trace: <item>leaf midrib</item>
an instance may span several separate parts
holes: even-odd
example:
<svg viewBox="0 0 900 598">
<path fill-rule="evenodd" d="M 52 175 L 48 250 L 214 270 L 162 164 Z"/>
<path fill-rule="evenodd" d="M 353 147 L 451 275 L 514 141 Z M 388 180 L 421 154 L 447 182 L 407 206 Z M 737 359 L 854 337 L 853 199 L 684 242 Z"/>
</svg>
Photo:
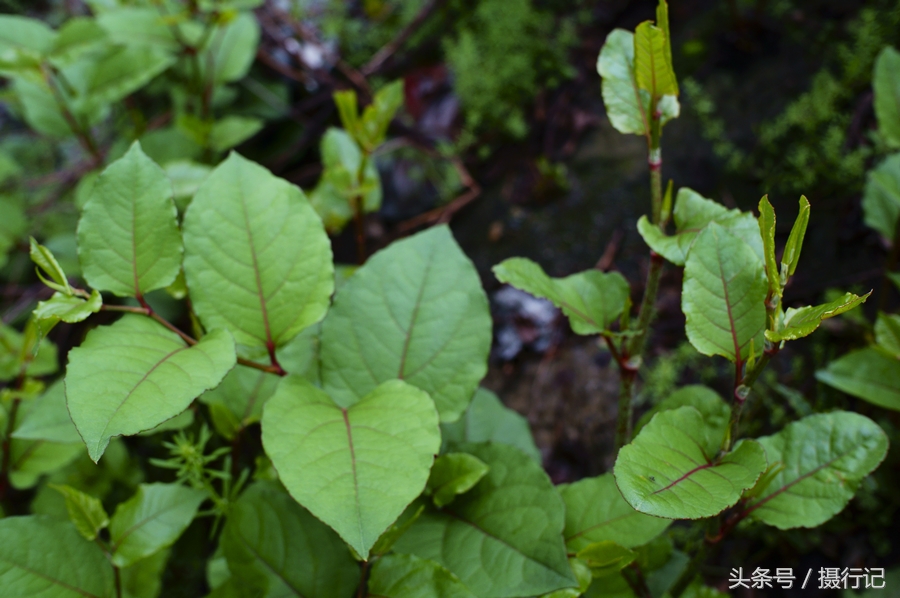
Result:
<svg viewBox="0 0 900 598">
<path fill-rule="evenodd" d="M 274 348 L 267 309 L 266 300 L 263 291 L 256 250 L 248 213 L 246 202 L 246 196 L 242 188 L 240 194 L 242 211 L 244 219 L 252 261 L 258 299 L 260 303 L 267 346 Z"/>
<path fill-rule="evenodd" d="M 101 596 L 88 592 L 82 589 L 71 586 L 60 580 L 48 576 L 40 572 L 14 561 L 3 559 L 14 567 L 46 580 L 56 585 L 61 586 L 67 589 L 89 598 L 103 598 Z"/>
</svg>

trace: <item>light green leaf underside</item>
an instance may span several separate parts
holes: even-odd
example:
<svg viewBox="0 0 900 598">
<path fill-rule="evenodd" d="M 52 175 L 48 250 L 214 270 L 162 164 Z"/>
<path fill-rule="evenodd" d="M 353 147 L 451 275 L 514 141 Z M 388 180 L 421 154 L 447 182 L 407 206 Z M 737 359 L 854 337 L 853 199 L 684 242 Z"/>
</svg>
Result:
<svg viewBox="0 0 900 598">
<path fill-rule="evenodd" d="M 442 424 L 442 437 L 445 443 L 452 447 L 465 442 L 474 443 L 491 442 L 513 446 L 519 449 L 539 464 L 542 462 L 542 456 L 534 441 L 527 419 L 515 411 L 505 406 L 492 391 L 479 387 L 466 411 L 458 421 L 448 424 Z"/>
<path fill-rule="evenodd" d="M 854 495 L 861 481 L 879 465 L 886 455 L 888 447 L 887 436 L 879 426 L 864 416 L 851 412 L 836 411 L 824 414 L 815 414 L 790 424 L 776 435 L 761 438 L 757 441 L 764 447 L 770 463 L 781 462 L 784 466 L 760 496 L 746 505 L 751 517 L 781 529 L 800 527 L 815 527 L 825 522 L 843 509 Z"/>
<path fill-rule="evenodd" d="M 879 54 L 875 62 L 873 77 L 874 107 L 878 123 L 879 133 L 889 146 L 900 149 L 900 78 L 896 77 L 900 69 L 900 52 L 891 47 L 885 47 Z"/>
<path fill-rule="evenodd" d="M 403 554 L 393 554 L 377 560 L 373 567 L 368 585 L 369 596 L 383 598 L 476 598 L 474 594 L 452 573 L 437 563 L 411 555 Z"/>
<path fill-rule="evenodd" d="M 359 578 L 358 567 L 346 546 L 330 528 L 314 517 L 274 483 L 258 482 L 246 490 L 235 504 L 222 535 L 221 543 L 229 571 L 240 587 L 254 589 L 254 596 L 269 598 L 296 596 L 307 598 L 347 598 L 352 595 Z"/>
<path fill-rule="evenodd" d="M 760 444 L 751 440 L 741 441 L 733 451 L 719 458 L 716 454 L 719 448 L 709 437 L 701 413 L 692 407 L 686 406 L 656 414 L 633 442 L 619 451 L 614 471 L 618 487 L 626 501 L 637 510 L 647 514 L 676 519 L 697 519 L 713 516 L 736 503 L 744 490 L 752 487 L 766 467 L 766 456 Z"/>
<path fill-rule="evenodd" d="M 233 152 L 203 183 L 186 211 L 183 224 L 185 248 L 184 270 L 194 308 L 206 328 L 228 328 L 239 343 L 255 346 L 282 346 L 305 328 L 322 318 L 328 307 L 333 287 L 333 271 L 330 242 L 319 219 L 299 189 Z"/>
<path fill-rule="evenodd" d="M 783 327 L 776 331 L 765 330 L 765 336 L 769 341 L 776 342 L 787 340 L 793 340 L 807 336 L 817 329 L 823 320 L 839 315 L 850 310 L 863 303 L 871 295 L 871 291 L 863 296 L 858 296 L 852 293 L 846 293 L 841 297 L 831 302 L 815 306 L 809 306 L 796 309 L 790 307 L 785 313 Z"/>
<path fill-rule="evenodd" d="M 112 568 L 99 546 L 84 539 L 70 522 L 39 515 L 23 517 L 8 517 L 0 520 L 0 584 L 4 598 L 113 598 L 115 594 Z"/>
<path fill-rule="evenodd" d="M 649 135 L 649 108 L 650 98 L 647 92 L 639 89 L 634 74 L 634 36 L 631 32 L 615 28 L 608 36 L 598 58 L 597 69 L 602 79 L 602 95 L 608 117 L 613 126 L 621 133 L 630 134 Z"/>
<path fill-rule="evenodd" d="M 107 168 L 99 177 L 85 206 L 78 227 L 78 250 L 83 273 L 88 283 L 98 290 L 110 291 L 120 296 L 136 296 L 171 284 L 179 272 L 182 256 L 181 236 L 178 229 L 171 185 L 164 171 L 142 152 L 139 144 L 135 142 L 126 154 Z"/>
<path fill-rule="evenodd" d="M 876 405 L 890 409 L 900 410 L 900 359 L 875 348 L 867 348 L 861 350 L 853 351 L 830 363 L 827 368 L 816 372 L 816 379 L 840 390 Z"/>
<path fill-rule="evenodd" d="M 137 315 L 127 315 L 113 324 L 92 329 L 82 344 L 70 352 L 66 380 L 67 403 L 72 420 L 87 446 L 91 458 L 97 462 L 112 436 L 131 435 L 152 428 L 183 411 L 203 391 L 216 386 L 236 362 L 234 344 L 229 334 L 222 330 L 214 330 L 192 347 L 188 347 L 177 335 L 151 319 Z"/>
<path fill-rule="evenodd" d="M 296 374 L 282 379 L 276 392 L 265 406 L 262 423 L 263 444 L 288 491 L 299 503 L 332 528 L 361 555 L 366 556 L 378 538 L 424 488 L 440 441 L 437 415 L 433 403 L 426 393 L 402 381 L 395 380 L 382 383 L 350 408 L 342 409 L 324 392 Z"/>
<path fill-rule="evenodd" d="M 449 453 L 440 456 L 436 459 L 431 471 L 426 487 L 426 492 L 432 495 L 433 502 L 438 507 L 442 507 L 452 502 L 457 495 L 467 492 L 485 476 L 488 470 L 487 465 L 476 457 L 467 453 Z"/>
<path fill-rule="evenodd" d="M 444 422 L 456 420 L 464 411 L 487 368 L 486 362 L 491 342 L 491 321 L 487 300 L 473 264 L 462 252 L 446 226 L 438 226 L 393 244 L 372 256 L 341 288 L 323 324 L 321 340 L 322 385 L 340 406 L 350 406 L 383 381 L 399 378 L 430 393 Z"/>
<path fill-rule="evenodd" d="M 677 193 L 673 214 L 676 231 L 674 235 L 667 235 L 643 216 L 638 220 L 638 230 L 648 245 L 656 252 L 675 265 L 684 266 L 688 253 L 698 234 L 711 222 L 716 222 L 749 245 L 762 261 L 764 257 L 763 244 L 757 222 L 751 214 L 734 209 L 730 210 L 718 203 L 704 197 L 692 189 L 683 187 Z"/>
<path fill-rule="evenodd" d="M 645 544 L 664 531 L 671 524 L 671 520 L 647 515 L 637 511 L 625 501 L 617 487 L 612 472 L 597 477 L 588 478 L 561 487 L 560 491 L 566 506 L 566 517 L 565 536 L 567 549 L 571 552 L 576 552 L 594 543 L 611 540 L 626 548 L 631 548 Z"/>
<path fill-rule="evenodd" d="M 604 273 L 598 270 L 590 270 L 562 278 L 550 278 L 539 265 L 525 258 L 511 258 L 494 267 L 493 271 L 498 279 L 537 297 L 548 299 L 566 314 L 575 333 L 585 335 L 602 333 L 620 316 L 628 298 L 630 290 L 627 281 L 618 273 Z"/>
<path fill-rule="evenodd" d="M 744 360 L 749 356 L 751 341 L 758 353 L 763 346 L 766 313 L 764 304 L 768 288 L 768 284 L 763 265 L 750 246 L 714 222 L 709 224 L 697 238 L 687 258 L 685 265 L 682 301 L 682 308 L 686 317 L 686 333 L 692 345 L 704 355 L 721 355 L 732 361 Z"/>
<path fill-rule="evenodd" d="M 567 561 L 562 532 L 565 524 L 564 504 L 544 471 L 532 460 L 513 447 L 489 443 L 468 445 L 461 447 L 487 464 L 490 472 L 471 490 L 442 510 L 426 512 L 396 544 L 395 550 L 436 561 L 457 575 L 472 592 L 483 598 L 496 598 L 530 596 L 578 585 Z"/>
<path fill-rule="evenodd" d="M 892 240 L 895 234 L 897 222 L 900 215 L 900 153 L 896 153 L 889 156 L 877 166 L 868 172 L 862 203 L 865 224 L 879 232 L 884 238 Z"/>
<path fill-rule="evenodd" d="M 128 566 L 173 544 L 193 520 L 200 505 L 207 497 L 205 492 L 176 484 L 141 484 L 133 497 L 118 505 L 110 524 L 110 542 L 112 553 L 112 562 L 119 567 Z"/>
</svg>

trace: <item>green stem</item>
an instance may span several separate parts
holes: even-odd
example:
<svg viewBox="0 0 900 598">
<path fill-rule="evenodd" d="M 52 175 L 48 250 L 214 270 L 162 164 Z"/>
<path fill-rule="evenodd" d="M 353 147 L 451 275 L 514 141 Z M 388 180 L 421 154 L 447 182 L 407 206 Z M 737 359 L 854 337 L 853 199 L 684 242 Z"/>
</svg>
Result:
<svg viewBox="0 0 900 598">
<path fill-rule="evenodd" d="M 113 564 L 114 577 L 115 581 L 116 598 L 122 598 L 122 586 L 120 568 Z"/>
<path fill-rule="evenodd" d="M 777 345 L 774 349 L 766 350 L 758 360 L 744 374 L 736 383 L 733 395 L 732 407 L 729 425 L 722 447 L 723 452 L 730 451 L 735 439 L 737 438 L 740 419 L 744 405 L 752 387 L 771 359 L 778 351 Z"/>
</svg>

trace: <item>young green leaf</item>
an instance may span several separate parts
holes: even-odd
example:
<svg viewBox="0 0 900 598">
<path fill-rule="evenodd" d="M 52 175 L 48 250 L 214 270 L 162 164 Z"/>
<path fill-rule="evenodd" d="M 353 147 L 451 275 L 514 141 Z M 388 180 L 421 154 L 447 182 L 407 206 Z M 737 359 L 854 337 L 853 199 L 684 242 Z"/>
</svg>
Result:
<svg viewBox="0 0 900 598">
<path fill-rule="evenodd" d="M 176 484 L 140 484 L 135 495 L 117 507 L 110 523 L 110 541 L 113 564 L 120 567 L 128 566 L 173 544 L 193 520 L 200 505 L 207 497 L 205 492 Z"/>
<path fill-rule="evenodd" d="M 106 528 L 109 523 L 109 518 L 100 501 L 96 498 L 69 486 L 65 485 L 50 484 L 49 486 L 63 495 L 69 516 L 79 533 L 89 541 L 94 541 L 100 530 Z"/>
<path fill-rule="evenodd" d="M 697 238 L 686 260 L 683 285 L 682 308 L 686 317 L 686 333 L 692 345 L 704 355 L 721 355 L 732 361 L 743 361 L 749 356 L 751 343 L 762 348 L 766 321 L 765 301 L 768 285 L 763 265 L 749 245 L 714 222 L 709 224 Z"/>
<path fill-rule="evenodd" d="M 91 314 L 99 312 L 102 306 L 102 298 L 95 288 L 88 299 L 75 296 L 68 296 L 59 292 L 55 293 L 49 300 L 38 302 L 33 314 L 44 336 L 59 322 L 76 323 L 87 319 Z"/>
<path fill-rule="evenodd" d="M 871 295 L 871 291 L 863 296 L 858 296 L 852 293 L 846 293 L 841 297 L 831 302 L 815 306 L 808 306 L 800 308 L 790 308 L 785 312 L 783 325 L 777 331 L 765 330 L 765 338 L 772 342 L 780 342 L 786 340 L 794 340 L 807 336 L 817 329 L 823 320 L 839 315 L 850 310 L 863 303 Z"/>
<path fill-rule="evenodd" d="M 571 552 L 577 552 L 595 543 L 607 541 L 613 541 L 627 549 L 645 544 L 660 534 L 671 524 L 670 520 L 640 513 L 630 506 L 623 498 L 617 487 L 612 472 L 596 477 L 583 479 L 577 482 L 559 487 L 560 492 L 566 505 L 566 523 L 564 532 L 567 549 Z"/>
<path fill-rule="evenodd" d="M 323 387 L 339 405 L 347 408 L 384 381 L 399 378 L 429 393 L 436 405 L 443 422 L 454 421 L 463 413 L 484 373 L 491 342 L 491 321 L 487 300 L 474 266 L 461 250 L 446 226 L 438 226 L 393 244 L 372 256 L 341 288 L 323 324 L 321 340 L 322 377 Z"/>
<path fill-rule="evenodd" d="M 683 406 L 692 406 L 700 412 L 705 424 L 705 428 L 709 433 L 708 442 L 714 446 L 720 444 L 728 428 L 731 412 L 731 408 L 716 392 L 709 388 L 701 385 L 688 385 L 678 389 L 643 415 L 635 426 L 635 435 L 651 420 L 656 413 L 679 408 Z"/>
<path fill-rule="evenodd" d="M 816 378 L 826 384 L 876 405 L 890 409 L 900 410 L 900 361 L 897 357 L 877 348 L 871 347 L 848 353 L 840 358 L 829 363 L 827 369 L 816 371 Z"/>
<path fill-rule="evenodd" d="M 33 354 L 34 338 L 30 342 L 26 335 L 8 326 L 0 324 L 0 381 L 10 381 L 19 376 L 23 369 L 26 375 L 32 377 L 40 377 L 55 373 L 58 369 L 57 347 L 51 342 L 45 340 L 37 346 L 37 355 Z M 30 361 L 25 358 L 31 354 Z"/>
<path fill-rule="evenodd" d="M 414 596 L 424 598 L 476 598 L 474 594 L 460 581 L 458 577 L 434 561 L 423 559 L 413 555 L 403 554 L 393 554 L 380 559 L 374 564 L 368 583 L 369 595 L 387 598 L 410 598 Z"/>
<path fill-rule="evenodd" d="M 330 528 L 314 517 L 273 482 L 257 482 L 246 490 L 232 508 L 221 537 L 222 550 L 227 560 L 228 569 L 241 587 L 254 589 L 254 595 L 262 597 L 299 596 L 310 598 L 345 598 L 351 595 L 358 582 L 358 568 L 346 546 Z"/>
<path fill-rule="evenodd" d="M 493 268 L 496 277 L 502 282 L 510 284 L 535 296 L 548 299 L 566 314 L 575 333 L 585 335 L 603 333 L 621 314 L 630 291 L 627 281 L 618 273 L 604 273 L 598 270 L 590 270 L 562 278 L 550 278 L 539 265 L 525 258 L 510 258 Z"/>
<path fill-rule="evenodd" d="M 180 413 L 203 391 L 216 386 L 236 362 L 234 344 L 229 334 L 222 330 L 215 330 L 190 347 L 177 335 L 151 319 L 136 315 L 127 315 L 111 325 L 93 329 L 82 344 L 70 352 L 66 380 L 66 389 L 69 412 L 94 461 L 99 460 L 112 436 L 131 435 L 151 428 Z"/>
<path fill-rule="evenodd" d="M 616 574 L 635 560 L 637 556 L 635 552 L 611 540 L 606 540 L 590 544 L 577 552 L 577 558 L 586 563 L 591 570 L 594 578 Z"/>
<path fill-rule="evenodd" d="M 810 216 L 810 204 L 805 196 L 801 196 L 799 203 L 800 207 L 799 213 L 791 230 L 782 258 L 782 264 L 787 270 L 787 276 L 793 276 L 795 272 L 799 259 Z"/>
<path fill-rule="evenodd" d="M 607 37 L 598 57 L 597 70 L 602 79 L 602 96 L 610 122 L 621 133 L 649 136 L 650 100 L 649 94 L 638 87 L 635 77 L 634 66 L 634 36 L 631 32 L 615 28 Z"/>
<path fill-rule="evenodd" d="M 900 82 L 896 75 L 900 70 L 900 52 L 889 46 L 882 49 L 875 62 L 873 75 L 874 107 L 880 135 L 890 147 L 900 148 Z"/>
<path fill-rule="evenodd" d="M 341 408 L 324 392 L 295 374 L 282 379 L 276 392 L 265 405 L 262 422 L 262 439 L 266 451 L 291 495 L 318 518 L 332 527 L 364 559 L 378 538 L 424 488 L 440 442 L 437 414 L 433 403 L 426 393 L 400 380 L 388 381 L 378 386 L 349 408 Z"/>
<path fill-rule="evenodd" d="M 23 598 L 35 596 L 51 596 L 55 598 L 114 598 L 116 594 L 114 585 L 113 570 L 99 546 L 84 539 L 70 522 L 42 515 L 21 517 L 7 517 L 0 520 L 0 585 L 6 598 Z"/>
<path fill-rule="evenodd" d="M 375 93 L 371 104 L 364 109 L 359 124 L 360 128 L 358 140 L 363 148 L 370 153 L 384 142 L 388 126 L 399 108 L 403 105 L 403 92 L 404 84 L 402 80 L 398 80 L 384 86 Z"/>
<path fill-rule="evenodd" d="M 337 108 L 343 129 L 347 131 L 355 140 L 358 140 L 358 132 L 360 127 L 357 97 L 355 90 L 350 89 L 333 92 L 333 100 Z"/>
<path fill-rule="evenodd" d="M 207 42 L 199 54 L 200 76 L 205 80 L 220 84 L 238 81 L 246 76 L 256 56 L 260 37 L 260 28 L 259 23 L 252 12 L 242 12 L 226 23 L 217 27 L 208 38 Z"/>
<path fill-rule="evenodd" d="M 471 443 L 492 442 L 516 447 L 538 463 L 542 463 L 542 456 L 534 441 L 527 419 L 512 409 L 505 407 L 495 393 L 480 387 L 476 392 L 468 408 L 458 421 L 448 424 L 442 424 L 442 438 L 451 448 L 463 443 Z"/>
<path fill-rule="evenodd" d="M 460 496 L 450 505 L 439 511 L 426 512 L 396 544 L 396 551 L 436 561 L 458 576 L 473 593 L 483 598 L 502 598 L 534 595 L 577 586 L 577 582 L 568 563 L 562 535 L 565 513 L 564 504 L 544 471 L 532 460 L 513 447 L 489 443 L 466 445 L 461 448 L 488 464 L 488 474 L 469 492 Z"/>
<path fill-rule="evenodd" d="M 142 152 L 139 142 L 135 142 L 124 156 L 109 166 L 100 176 L 95 185 L 90 199 L 84 207 L 78 227 L 79 256 L 85 278 L 90 285 L 96 289 L 110 291 L 120 296 L 140 296 L 152 290 L 165 287 L 174 281 L 179 272 L 182 255 L 181 237 L 176 219 L 177 213 L 172 198 L 171 185 L 164 171 Z"/>
<path fill-rule="evenodd" d="M 774 210 L 766 194 L 760 201 L 758 206 L 760 214 L 758 219 L 759 227 L 764 249 L 764 261 L 769 287 L 769 294 L 773 297 L 782 297 L 782 286 L 780 280 L 780 273 L 775 254 L 775 243 L 776 219 Z"/>
<path fill-rule="evenodd" d="M 767 466 L 765 454 L 760 444 L 752 440 L 745 440 L 739 443 L 733 451 L 720 457 L 716 456 L 719 447 L 698 410 L 687 406 L 659 413 L 647 424 L 633 442 L 619 451 L 614 470 L 616 482 L 626 501 L 637 510 L 647 514 L 674 519 L 696 519 L 713 516 L 736 503 L 744 490 L 751 488 Z"/>
<path fill-rule="evenodd" d="M 277 347 L 286 343 L 302 330 L 322 318 L 328 306 L 333 287 L 333 270 L 330 243 L 319 219 L 299 189 L 233 152 L 225 161 L 212 172 L 197 192 L 186 212 L 183 225 L 185 248 L 184 270 L 193 305 L 200 319 L 207 328 L 228 328 L 240 344 Z"/>
<path fill-rule="evenodd" d="M 684 187 L 677 192 L 673 216 L 676 227 L 676 234 L 668 236 L 659 227 L 652 224 L 645 215 L 638 220 L 638 230 L 649 247 L 675 265 L 684 266 L 689 250 L 700 232 L 711 222 L 716 222 L 733 234 L 745 241 L 763 261 L 764 252 L 758 224 L 751 214 L 734 209 L 730 210 L 719 204 L 702 196 L 692 189 Z"/>
<path fill-rule="evenodd" d="M 488 472 L 488 466 L 476 457 L 466 453 L 449 453 L 440 456 L 436 459 L 426 485 L 426 493 L 431 495 L 434 503 L 439 508 L 448 505 L 459 495 L 471 490 Z"/>
<path fill-rule="evenodd" d="M 42 245 L 38 244 L 34 238 L 30 236 L 30 258 L 40 269 L 36 271 L 38 275 L 47 286 L 67 296 L 73 295 L 74 293 L 62 268 L 50 250 Z M 51 280 L 52 283 L 40 274 L 42 269 Z"/>
<path fill-rule="evenodd" d="M 896 314 L 892 314 L 879 313 L 874 328 L 876 344 L 881 348 L 890 353 L 900 358 L 900 315 Z"/>
<path fill-rule="evenodd" d="M 665 95 L 677 96 L 679 92 L 677 82 L 671 61 L 671 52 L 665 30 L 656 26 L 651 21 L 645 21 L 637 26 L 634 35 L 635 77 L 638 88 L 647 91 L 652 98 L 658 99 Z"/>
<path fill-rule="evenodd" d="M 24 416 L 20 418 L 12 437 L 16 439 L 27 440 L 37 440 L 67 444 L 81 442 L 81 438 L 71 420 L 67 409 L 64 383 L 62 379 L 55 382 L 40 396 L 32 401 L 28 407 Z"/>
<path fill-rule="evenodd" d="M 897 225 L 900 214 L 900 152 L 888 157 L 876 167 L 868 172 L 862 203 L 865 224 L 879 232 L 886 239 L 891 240 L 895 238 Z"/>
<path fill-rule="evenodd" d="M 781 461 L 785 466 L 762 493 L 745 506 L 746 511 L 753 518 L 781 529 L 801 527 L 815 527 L 825 522 L 843 509 L 855 493 L 861 481 L 881 463 L 887 453 L 888 443 L 887 436 L 879 426 L 864 416 L 855 413 L 838 411 L 829 413 L 815 414 L 790 424 L 777 434 L 757 439 L 771 462 Z"/>
</svg>

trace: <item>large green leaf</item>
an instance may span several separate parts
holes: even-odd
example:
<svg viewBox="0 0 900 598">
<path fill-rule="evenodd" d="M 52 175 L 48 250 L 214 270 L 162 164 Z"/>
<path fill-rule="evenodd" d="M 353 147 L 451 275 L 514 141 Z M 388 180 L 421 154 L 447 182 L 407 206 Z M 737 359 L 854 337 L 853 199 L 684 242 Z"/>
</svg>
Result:
<svg viewBox="0 0 900 598">
<path fill-rule="evenodd" d="M 0 75 L 7 76 L 25 76 L 40 77 L 40 61 L 52 49 L 57 35 L 43 22 L 22 16 L 5 14 L 0 16 Z"/>
<path fill-rule="evenodd" d="M 135 142 L 124 156 L 112 164 L 101 174 L 94 187 L 90 198 L 84 207 L 78 227 L 79 255 L 83 272 L 88 284 L 99 290 L 110 291 L 120 296 L 137 296 L 171 284 L 180 270 L 182 249 L 171 185 L 164 171 L 142 152 L 139 142 Z"/>
<path fill-rule="evenodd" d="M 588 478 L 560 487 L 560 491 L 566 506 L 566 521 L 565 532 L 566 546 L 570 552 L 577 552 L 597 542 L 614 541 L 627 549 L 645 544 L 664 531 L 671 524 L 671 520 L 643 514 L 637 511 L 626 502 L 619 491 L 612 472 L 597 477 Z"/>
<path fill-rule="evenodd" d="M 96 20 L 114 43 L 133 46 L 138 45 L 164 49 L 169 51 L 176 52 L 180 49 L 179 43 L 176 39 L 171 25 L 155 6 L 118 7 L 114 10 L 104 11 L 97 16 Z"/>
<path fill-rule="evenodd" d="M 400 378 L 429 393 L 436 405 L 442 421 L 453 421 L 463 413 L 487 368 L 486 362 L 491 342 L 491 321 L 487 300 L 473 264 L 462 252 L 446 226 L 438 226 L 393 244 L 374 255 L 341 288 L 323 324 L 321 357 L 323 386 L 340 406 L 348 407 L 385 380 Z"/>
<path fill-rule="evenodd" d="M 830 362 L 827 368 L 816 372 L 816 379 L 838 389 L 876 405 L 890 409 L 900 410 L 900 359 L 876 348 L 867 348 L 851 352 L 834 361 Z"/>
<path fill-rule="evenodd" d="M 809 306 L 798 308 L 788 308 L 784 315 L 784 324 L 777 331 L 765 330 L 765 336 L 769 341 L 776 342 L 787 340 L 793 340 L 807 336 L 817 329 L 823 320 L 839 315 L 852 309 L 864 302 L 871 295 L 871 291 L 863 296 L 858 296 L 852 293 L 847 293 L 831 302 L 815 306 Z"/>
<path fill-rule="evenodd" d="M 634 36 L 631 32 L 615 28 L 607 37 L 598 57 L 597 70 L 602 78 L 602 95 L 608 117 L 612 125 L 621 133 L 630 134 L 649 135 L 649 109 L 650 97 L 648 93 L 637 86 L 634 70 Z"/>
<path fill-rule="evenodd" d="M 893 240 L 895 236 L 898 218 L 900 214 L 900 152 L 889 156 L 875 168 L 869 171 L 862 202 L 865 224 L 876 230 L 886 239 Z"/>
<path fill-rule="evenodd" d="M 81 439 L 69 415 L 66 404 L 65 388 L 62 378 L 54 383 L 39 397 L 32 402 L 23 418 L 22 417 L 12 435 L 14 439 L 30 440 L 40 440 L 61 443 L 79 443 Z"/>
<path fill-rule="evenodd" d="M 775 435 L 761 438 L 757 441 L 764 447 L 770 463 L 780 462 L 783 467 L 761 492 L 744 507 L 751 517 L 781 529 L 819 526 L 843 509 L 855 493 L 861 481 L 879 465 L 887 453 L 888 439 L 880 427 L 868 418 L 852 412 L 837 411 L 829 413 L 815 414 L 790 424 Z"/>
<path fill-rule="evenodd" d="M 752 343 L 758 353 L 763 346 L 766 317 L 765 301 L 768 288 L 768 283 L 762 262 L 748 244 L 713 221 L 698 236 L 687 257 L 685 265 L 682 301 L 682 308 L 686 317 L 686 333 L 692 345 L 705 355 L 721 355 L 732 361 L 743 361 L 749 356 Z"/>
<path fill-rule="evenodd" d="M 645 426 L 632 443 L 622 448 L 618 455 L 614 470 L 616 481 L 625 500 L 638 511 L 652 515 L 675 519 L 697 519 L 713 516 L 736 503 L 744 490 L 753 486 L 766 467 L 766 456 L 760 444 L 752 440 L 745 440 L 739 443 L 734 450 L 722 456 L 717 456 L 721 437 L 716 441 L 699 411 L 691 406 L 660 412 Z"/>
<path fill-rule="evenodd" d="M 0 587 L 5 598 L 111 598 L 115 596 L 113 570 L 98 545 L 85 540 L 70 522 L 39 515 L 24 517 L 9 517 L 0 519 Z"/>
<path fill-rule="evenodd" d="M 87 57 L 87 63 L 79 89 L 85 101 L 102 106 L 119 101 L 148 84 L 151 80 L 174 64 L 176 60 L 175 55 L 159 48 L 142 46 L 113 46 L 99 58 Z"/>
<path fill-rule="evenodd" d="M 490 468 L 488 474 L 470 491 L 460 496 L 449 506 L 423 514 L 410 530 L 398 540 L 394 550 L 436 561 L 457 575 L 472 592 L 484 598 L 531 596 L 578 585 L 568 563 L 562 534 L 565 522 L 563 501 L 540 466 L 519 451 L 509 446 L 488 443 L 467 445 L 463 448 L 486 463 Z"/>
<path fill-rule="evenodd" d="M 538 297 L 545 298 L 549 300 L 566 314 L 575 333 L 585 335 L 603 333 L 621 314 L 629 297 L 629 285 L 622 275 L 616 272 L 604 273 L 598 270 L 590 270 L 562 278 L 550 278 L 539 265 L 525 258 L 511 258 L 494 267 L 493 270 L 497 279 Z"/>
<path fill-rule="evenodd" d="M 184 270 L 194 308 L 203 323 L 209 328 L 227 327 L 239 343 L 256 346 L 278 346 L 286 343 L 303 329 L 321 319 L 328 307 L 333 287 L 333 272 L 330 243 L 319 219 L 299 189 L 233 152 L 223 163 L 212 172 L 197 192 L 186 212 L 183 225 L 185 248 Z"/>
<path fill-rule="evenodd" d="M 763 245 L 756 219 L 751 214 L 741 212 L 736 209 L 729 210 L 720 204 L 704 197 L 692 189 L 683 187 L 677 193 L 673 214 L 676 231 L 674 235 L 667 235 L 657 226 L 650 223 L 645 215 L 638 220 L 638 230 L 648 245 L 656 252 L 675 265 L 684 266 L 688 253 L 698 235 L 709 223 L 716 222 L 733 234 L 746 242 L 762 260 L 763 256 Z"/>
<path fill-rule="evenodd" d="M 304 509 L 273 482 L 258 482 L 246 490 L 230 511 L 227 524 L 222 534 L 221 546 L 227 561 L 229 571 L 240 586 L 254 589 L 253 595 L 262 598 L 293 596 L 308 598 L 349 598 L 359 581 L 359 570 L 347 547 L 334 532 Z"/>
<path fill-rule="evenodd" d="M 110 522 L 110 541 L 113 564 L 122 567 L 130 565 L 171 545 L 177 540 L 194 518 L 200 505 L 207 497 L 205 492 L 176 484 L 140 484 L 135 495 L 118 506 Z"/>
<path fill-rule="evenodd" d="M 885 47 L 879 54 L 875 62 L 873 77 L 874 107 L 881 136 L 891 147 L 900 148 L 900 78 L 896 77 L 900 69 L 900 52 L 891 47 Z"/>
<path fill-rule="evenodd" d="M 452 447 L 461 443 L 471 443 L 492 442 L 516 447 L 540 464 L 542 460 L 541 452 L 537 447 L 531 433 L 527 419 L 512 409 L 505 407 L 496 394 L 484 388 L 479 388 L 466 411 L 458 421 L 448 424 L 442 424 L 442 439 Z"/>
<path fill-rule="evenodd" d="M 426 393 L 400 380 L 388 381 L 378 386 L 349 408 L 341 408 L 324 392 L 295 374 L 283 379 L 265 406 L 262 423 L 263 444 L 281 479 L 293 497 L 333 529 L 364 558 L 379 537 L 425 487 L 429 472 L 440 444 L 438 417 L 433 403 Z"/>
<path fill-rule="evenodd" d="M 103 453 L 111 436 L 130 435 L 152 428 L 183 411 L 203 391 L 216 386 L 236 362 L 234 344 L 227 331 L 215 330 L 190 347 L 177 335 L 151 319 L 136 315 L 127 315 L 110 326 L 99 327 L 89 332 L 82 345 L 70 351 L 66 380 L 67 401 L 71 418 L 87 446 L 91 458 L 96 462 Z"/>
<path fill-rule="evenodd" d="M 383 598 L 475 598 L 474 594 L 460 581 L 458 577 L 437 563 L 411 555 L 401 554 L 394 554 L 379 559 L 373 567 L 368 584 L 369 596 Z"/>
</svg>

